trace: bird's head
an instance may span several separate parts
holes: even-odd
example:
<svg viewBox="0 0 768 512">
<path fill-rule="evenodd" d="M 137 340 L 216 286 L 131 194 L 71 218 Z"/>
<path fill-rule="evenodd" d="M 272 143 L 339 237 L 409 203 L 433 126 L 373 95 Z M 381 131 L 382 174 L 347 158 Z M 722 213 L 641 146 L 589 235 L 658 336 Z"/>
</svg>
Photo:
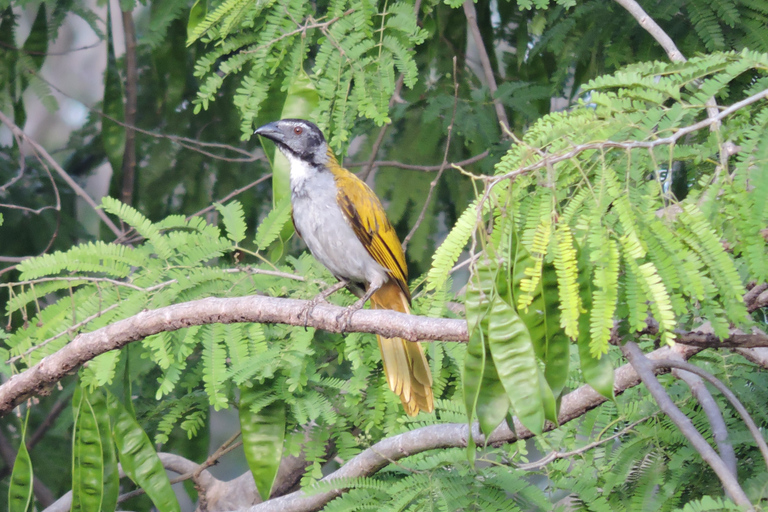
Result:
<svg viewBox="0 0 768 512">
<path fill-rule="evenodd" d="M 324 165 L 327 161 L 327 145 L 323 134 L 316 125 L 308 121 L 300 119 L 283 119 L 265 125 L 255 130 L 255 134 L 268 138 L 273 141 L 284 155 L 290 160 L 298 159 L 306 163 L 317 165 Z"/>
</svg>

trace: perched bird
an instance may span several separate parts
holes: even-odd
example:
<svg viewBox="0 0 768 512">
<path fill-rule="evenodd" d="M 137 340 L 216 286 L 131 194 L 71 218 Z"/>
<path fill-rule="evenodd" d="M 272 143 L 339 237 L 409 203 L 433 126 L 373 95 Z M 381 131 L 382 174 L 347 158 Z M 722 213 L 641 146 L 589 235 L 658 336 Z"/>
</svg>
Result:
<svg viewBox="0 0 768 512">
<path fill-rule="evenodd" d="M 325 266 L 360 299 L 352 308 L 360 308 L 370 298 L 373 309 L 388 309 L 408 313 L 411 299 L 407 281 L 407 269 L 403 249 L 381 203 L 372 190 L 356 176 L 340 166 L 319 128 L 313 123 L 299 119 L 284 119 L 259 127 L 254 133 L 272 140 L 289 161 L 293 221 L 297 232 L 315 258 Z M 432 376 L 421 344 L 400 339 L 377 336 L 389 386 L 399 396 L 407 413 L 413 417 L 421 410 L 428 412 L 433 411 Z"/>
</svg>

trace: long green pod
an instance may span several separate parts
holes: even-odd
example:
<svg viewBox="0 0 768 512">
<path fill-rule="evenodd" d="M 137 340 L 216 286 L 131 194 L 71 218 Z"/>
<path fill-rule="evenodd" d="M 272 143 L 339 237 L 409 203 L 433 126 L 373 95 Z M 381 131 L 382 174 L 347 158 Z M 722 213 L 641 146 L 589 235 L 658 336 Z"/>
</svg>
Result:
<svg viewBox="0 0 768 512">
<path fill-rule="evenodd" d="M 500 379 L 493 359 L 490 350 L 490 345 L 486 342 L 484 347 L 486 352 L 485 363 L 485 367 L 481 384 L 481 391 L 478 396 L 476 407 L 476 411 L 481 430 L 487 438 L 506 417 L 510 408 L 510 402 L 505 389 Z M 487 328 L 488 323 L 487 319 L 485 323 Z"/>
<path fill-rule="evenodd" d="M 294 79 L 289 87 L 281 115 L 281 119 L 292 118 L 308 119 L 319 104 L 319 95 L 313 83 L 307 74 L 302 70 Z M 272 165 L 273 208 L 277 208 L 283 198 L 290 198 L 290 164 L 284 155 L 280 151 L 275 150 Z M 279 239 L 281 243 L 277 244 L 270 253 L 270 260 L 275 261 L 284 255 L 283 245 L 290 239 L 294 232 L 292 222 L 288 221 L 288 217 L 283 217 L 284 223 L 280 231 Z"/>
<path fill-rule="evenodd" d="M 145 491 L 160 512 L 180 512 L 180 508 L 167 475 L 160 460 L 147 435 L 135 419 L 115 396 L 110 393 L 107 398 L 108 408 L 113 427 L 113 436 L 123 470 L 135 483 Z"/>
<path fill-rule="evenodd" d="M 253 388 L 247 388 L 243 385 L 240 389 L 239 415 L 244 452 L 258 490 L 264 502 L 268 499 L 281 461 L 285 431 L 286 415 L 284 401 L 275 401 L 257 411 L 253 410 L 251 406 L 258 395 Z"/>
<path fill-rule="evenodd" d="M 29 410 L 27 410 L 26 418 L 22 427 L 22 434 L 18 451 L 13 468 L 8 493 L 9 506 L 8 508 L 9 512 L 28 512 L 32 503 L 33 483 L 34 475 L 31 460 L 26 445 L 25 438 L 29 415 Z"/>
<path fill-rule="evenodd" d="M 103 459 L 103 494 L 101 507 L 101 511 L 106 512 L 114 512 L 117 506 L 117 502 L 119 495 L 119 477 L 116 451 L 114 442 L 111 433 L 111 426 L 108 408 L 106 399 L 102 391 L 97 390 L 88 394 L 90 403 L 98 425 L 99 435 L 101 439 Z"/>
<path fill-rule="evenodd" d="M 72 499 L 72 512 L 80 511 L 85 512 L 103 510 L 102 506 L 104 486 L 103 449 L 97 418 L 85 392 L 75 394 L 80 398 L 77 408 L 77 414 L 74 421 L 73 444 Z"/>
<path fill-rule="evenodd" d="M 465 308 L 469 337 L 463 370 L 463 393 L 468 422 L 470 426 L 476 410 L 479 397 L 483 389 L 482 383 L 486 366 L 488 320 L 491 304 L 490 299 L 493 289 L 493 280 L 495 273 L 489 264 L 490 260 L 485 259 L 478 264 L 470 276 L 465 297 Z"/>
<path fill-rule="evenodd" d="M 556 397 L 560 396 L 567 382 L 570 360 L 570 341 L 560 326 L 560 314 L 556 272 L 552 265 L 544 263 L 540 282 L 533 294 L 533 300 L 527 309 L 517 311 L 528 328 L 536 354 L 545 364 L 544 376 L 552 394 Z M 508 278 L 511 292 L 510 303 L 517 304 L 520 291 L 520 282 L 526 277 L 525 269 L 533 265 L 533 259 L 514 233 L 509 238 L 508 252 L 510 261 Z"/>
<path fill-rule="evenodd" d="M 537 434 L 541 434 L 544 422 L 544 405 L 539 383 L 538 366 L 530 334 L 525 324 L 515 310 L 506 300 L 498 296 L 493 299 L 489 325 L 489 342 L 492 356 L 501 381 L 518 418 L 528 429 Z"/>
<path fill-rule="evenodd" d="M 103 112 L 110 118 L 105 118 L 102 123 L 101 136 L 102 144 L 113 171 L 112 184 L 121 183 L 123 155 L 125 150 L 125 127 L 119 123 L 123 122 L 125 117 L 124 108 L 124 92 L 122 82 L 119 75 L 118 66 L 114 51 L 113 33 L 111 29 L 111 23 L 113 19 L 113 12 L 107 3 L 108 11 L 106 32 L 107 42 L 107 62 L 104 77 L 104 87 Z"/>
</svg>

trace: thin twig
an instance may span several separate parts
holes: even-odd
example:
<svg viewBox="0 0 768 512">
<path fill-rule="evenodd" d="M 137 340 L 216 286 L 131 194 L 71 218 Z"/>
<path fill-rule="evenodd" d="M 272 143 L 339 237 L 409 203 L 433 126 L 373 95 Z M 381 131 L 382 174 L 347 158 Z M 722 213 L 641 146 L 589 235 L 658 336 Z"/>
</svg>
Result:
<svg viewBox="0 0 768 512">
<path fill-rule="evenodd" d="M 389 160 L 374 161 L 372 166 L 376 168 L 381 167 L 389 167 L 428 172 L 438 171 L 443 167 L 443 163 L 436 165 L 423 165 L 409 164 L 397 161 Z M 490 150 L 486 150 L 481 153 L 461 161 L 448 163 L 450 167 L 470 165 L 484 159 L 490 154 Z M 351 163 L 345 163 L 345 167 L 350 168 L 361 167 L 368 164 L 365 162 L 353 162 Z"/>
<path fill-rule="evenodd" d="M 82 198 L 96 213 L 99 217 L 117 237 L 121 236 L 122 232 L 109 218 L 106 214 L 74 179 L 70 176 L 64 170 L 51 156 L 44 148 L 33 139 L 27 135 L 9 118 L 0 111 L 0 120 L 15 134 L 23 139 L 33 147 L 37 153 L 43 157 L 54 169 L 61 178 L 75 191 L 76 195 Z"/>
<path fill-rule="evenodd" d="M 497 90 L 497 86 L 488 53 L 485 47 L 477 21 L 477 14 L 473 0 L 466 0 L 463 4 L 464 13 L 477 50 L 489 90 L 493 98 L 493 102 L 499 123 L 508 130 L 510 126 L 504 107 L 500 100 L 495 95 Z M 505 133 L 504 129 L 501 134 Z"/>
<path fill-rule="evenodd" d="M 256 186 L 272 177 L 271 172 L 254 181 L 247 185 L 237 189 L 231 192 L 222 198 L 214 202 L 215 203 L 223 204 L 233 198 L 255 186 Z M 194 217 L 202 215 L 214 209 L 215 209 L 215 204 L 211 204 L 211 205 L 196 212 L 188 216 L 187 221 Z"/>
<path fill-rule="evenodd" d="M 637 425 L 650 419 L 654 415 L 647 416 L 628 425 L 615 434 L 608 437 L 588 444 L 580 448 L 567 452 L 552 451 L 537 461 L 525 464 L 514 464 L 515 468 L 525 471 L 535 471 L 542 468 L 551 462 L 558 459 L 568 458 L 573 456 L 582 454 L 597 447 L 627 434 Z"/>
<path fill-rule="evenodd" d="M 454 55 L 453 60 L 454 94 L 454 100 L 451 120 L 447 130 L 447 136 L 442 163 L 436 177 L 431 181 L 429 190 L 419 215 L 412 228 L 403 241 L 403 251 L 405 251 L 409 242 L 425 218 L 426 211 L 431 201 L 435 189 L 448 163 L 448 157 L 457 110 L 459 87 L 457 79 L 457 59 Z"/>
<path fill-rule="evenodd" d="M 244 149 L 222 143 L 208 142 L 204 142 L 182 136 L 161 134 L 140 128 L 134 125 L 130 125 L 90 106 L 81 102 L 73 96 L 67 93 L 39 74 L 35 74 L 36 77 L 43 81 L 54 90 L 67 98 L 78 102 L 90 112 L 98 116 L 124 128 L 132 130 L 137 133 L 158 139 L 166 139 L 184 148 L 215 159 L 227 162 L 240 163 L 247 163 L 265 159 L 264 154 L 256 155 Z M 202 149 L 203 147 L 207 148 L 218 149 L 229 151 L 243 155 L 243 158 L 231 158 L 218 155 Z"/>
<path fill-rule="evenodd" d="M 477 178 L 490 182 L 492 187 L 504 180 L 570 159 L 585 151 L 591 150 L 612 149 L 652 149 L 659 146 L 675 144 L 680 138 L 720 121 L 742 108 L 768 97 L 768 89 L 763 90 L 720 111 L 716 116 L 707 118 L 691 125 L 681 128 L 671 135 L 649 141 L 632 141 L 616 142 L 611 140 L 575 145 L 568 151 L 544 156 L 541 160 L 502 175 L 490 177 L 481 176 Z M 488 190 L 482 199 L 487 200 Z"/>
<path fill-rule="evenodd" d="M 224 455 L 234 449 L 242 445 L 242 441 L 233 444 L 233 442 L 240 434 L 240 430 L 236 434 L 231 437 L 218 449 L 201 464 L 194 471 L 186 473 L 170 480 L 171 485 L 190 479 L 198 478 L 202 471 L 213 465 Z M 145 493 L 144 488 L 139 488 L 119 496 L 118 504 Z"/>
<path fill-rule="evenodd" d="M 655 376 L 653 362 L 649 360 L 636 344 L 630 341 L 622 345 L 622 352 L 639 376 L 657 403 L 662 412 L 667 415 L 689 441 L 702 458 L 713 470 L 721 481 L 724 489 L 732 498 L 737 505 L 748 507 L 749 510 L 754 510 L 749 499 L 735 477 L 720 457 L 697 430 L 689 418 L 679 410 Z"/>
</svg>

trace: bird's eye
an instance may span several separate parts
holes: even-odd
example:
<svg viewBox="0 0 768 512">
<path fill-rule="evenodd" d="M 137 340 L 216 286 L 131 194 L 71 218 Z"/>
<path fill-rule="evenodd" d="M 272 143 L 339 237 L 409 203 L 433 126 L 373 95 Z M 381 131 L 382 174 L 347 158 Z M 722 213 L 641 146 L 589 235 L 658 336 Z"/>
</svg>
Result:
<svg viewBox="0 0 768 512">
<path fill-rule="evenodd" d="M 293 132 L 297 135 L 301 135 L 303 131 L 303 129 L 301 126 L 297 126 L 293 128 Z"/>
</svg>

